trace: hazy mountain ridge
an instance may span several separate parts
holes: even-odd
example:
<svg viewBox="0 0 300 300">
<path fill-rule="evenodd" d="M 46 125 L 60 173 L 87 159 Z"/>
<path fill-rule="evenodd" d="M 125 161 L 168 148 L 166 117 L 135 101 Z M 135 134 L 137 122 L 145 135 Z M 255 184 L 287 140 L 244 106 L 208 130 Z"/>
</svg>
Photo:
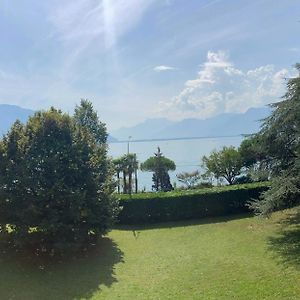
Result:
<svg viewBox="0 0 300 300">
<path fill-rule="evenodd" d="M 252 108 L 244 113 L 225 113 L 205 120 L 197 119 L 186 119 L 176 122 L 162 118 L 158 119 L 149 119 L 135 126 L 126 128 L 124 127 L 118 130 L 112 131 L 113 136 L 120 140 L 127 140 L 130 135 L 133 140 L 146 139 L 157 139 L 180 138 L 219 136 L 228 136 L 244 134 L 249 134 L 257 132 L 259 130 L 261 122 L 258 122 L 267 117 L 270 113 L 271 109 L 268 107 L 261 107 L 259 108 Z"/>
<path fill-rule="evenodd" d="M 34 113 L 34 111 L 29 109 L 22 108 L 18 106 L 14 105 L 4 104 L 0 104 L 0 133 L 1 135 L 6 133 L 12 125 L 17 119 L 24 123 L 27 121 L 28 117 Z"/>
<path fill-rule="evenodd" d="M 29 117 L 30 116 L 34 114 L 33 110 L 23 108 L 16 105 L 2 104 L 0 104 L 0 135 L 2 135 L 6 133 L 17 119 L 21 121 L 22 123 L 26 123 Z M 113 137 L 109 135 L 108 137 L 108 141 L 111 142 L 115 142 L 118 140 Z"/>
</svg>

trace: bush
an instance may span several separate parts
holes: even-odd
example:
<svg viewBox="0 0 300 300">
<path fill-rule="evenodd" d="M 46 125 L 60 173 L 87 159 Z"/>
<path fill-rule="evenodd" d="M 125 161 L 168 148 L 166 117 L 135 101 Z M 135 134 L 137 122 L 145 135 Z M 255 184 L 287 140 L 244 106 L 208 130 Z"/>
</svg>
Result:
<svg viewBox="0 0 300 300">
<path fill-rule="evenodd" d="M 110 163 L 107 157 L 107 147 L 105 143 L 98 143 L 86 128 L 77 125 L 73 118 L 52 108 L 48 111 L 36 113 L 24 126 L 17 121 L 12 128 L 0 143 L 0 229 L 1 235 L 7 236 L 14 247 L 33 244 L 36 249 L 51 250 L 59 250 L 76 249 L 85 245 L 90 239 L 106 233 L 113 220 L 118 207 L 112 196 L 114 187 L 111 181 Z"/>
<path fill-rule="evenodd" d="M 249 212 L 247 204 L 251 199 L 258 199 L 261 193 L 268 189 L 269 183 L 256 183 L 254 184 L 247 184 L 235 186 L 218 187 L 198 190 L 192 190 L 163 193 L 144 193 L 132 195 L 131 197 L 123 195 L 120 198 L 120 204 L 123 208 L 119 216 L 119 220 L 120 224 L 139 224 L 155 222 L 159 222 L 174 221 L 198 218 L 222 216 L 227 215 Z"/>
</svg>

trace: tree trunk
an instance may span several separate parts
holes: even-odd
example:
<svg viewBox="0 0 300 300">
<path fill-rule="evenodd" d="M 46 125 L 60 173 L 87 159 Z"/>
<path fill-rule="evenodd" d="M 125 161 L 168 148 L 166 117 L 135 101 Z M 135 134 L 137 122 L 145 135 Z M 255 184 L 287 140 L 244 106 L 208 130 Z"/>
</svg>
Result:
<svg viewBox="0 0 300 300">
<path fill-rule="evenodd" d="M 128 178 L 128 192 L 131 196 L 132 190 L 132 173 L 133 172 L 129 171 Z"/>
<path fill-rule="evenodd" d="M 138 183 L 137 172 L 137 168 L 135 168 L 135 193 L 138 193 Z"/>
<path fill-rule="evenodd" d="M 123 193 L 126 194 L 127 192 L 127 186 L 126 173 L 127 172 L 123 171 Z"/>
<path fill-rule="evenodd" d="M 120 174 L 118 170 L 117 172 L 117 189 L 119 195 L 120 193 Z"/>
</svg>

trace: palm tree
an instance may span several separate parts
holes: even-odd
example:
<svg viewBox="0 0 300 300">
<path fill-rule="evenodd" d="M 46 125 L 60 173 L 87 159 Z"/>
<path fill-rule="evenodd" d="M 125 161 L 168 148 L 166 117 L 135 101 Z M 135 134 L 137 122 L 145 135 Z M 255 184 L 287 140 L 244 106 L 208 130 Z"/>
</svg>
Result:
<svg viewBox="0 0 300 300">
<path fill-rule="evenodd" d="M 123 193 L 127 193 L 131 194 L 132 192 L 133 180 L 133 175 L 134 173 L 135 185 L 135 192 L 137 193 L 138 188 L 137 187 L 137 183 L 138 181 L 137 176 L 138 162 L 136 158 L 136 154 L 130 153 L 126 154 L 121 157 L 114 160 L 115 168 L 116 173 L 118 181 L 118 192 L 120 192 L 120 174 L 122 171 L 123 175 Z"/>
</svg>

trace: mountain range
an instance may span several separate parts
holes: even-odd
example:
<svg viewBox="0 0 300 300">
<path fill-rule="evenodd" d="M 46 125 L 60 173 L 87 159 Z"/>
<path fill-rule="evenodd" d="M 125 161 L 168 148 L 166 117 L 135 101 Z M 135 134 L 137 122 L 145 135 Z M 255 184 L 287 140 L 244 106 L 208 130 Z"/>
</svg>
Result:
<svg viewBox="0 0 300 300">
<path fill-rule="evenodd" d="M 6 133 L 12 125 L 17 119 L 21 121 L 23 123 L 25 123 L 29 117 L 29 116 L 34 114 L 34 110 L 27 109 L 14 105 L 4 104 L 0 104 L 0 136 Z M 117 140 L 111 136 L 109 134 L 108 138 L 108 142 L 116 142 Z"/>
<path fill-rule="evenodd" d="M 259 130 L 260 125 L 259 121 L 267 117 L 272 110 L 268 107 L 262 107 L 258 108 L 252 108 L 243 113 L 225 113 L 203 120 L 194 118 L 192 119 L 186 119 L 179 121 L 172 121 L 164 118 L 148 119 L 132 127 L 125 127 L 112 131 L 108 138 L 108 142 L 125 141 L 130 137 L 134 140 L 145 140 L 166 139 L 187 138 L 225 136 L 230 136 L 255 133 Z M 0 134 L 4 134 L 18 118 L 22 122 L 26 122 L 27 118 L 35 112 L 29 109 L 25 109 L 15 105 L 0 104 Z"/>
<path fill-rule="evenodd" d="M 28 117 L 34 113 L 34 111 L 29 109 L 22 108 L 16 105 L 0 104 L 0 133 L 1 135 L 7 132 L 12 125 L 17 119 L 21 121 L 23 123 L 27 121 Z"/>
<path fill-rule="evenodd" d="M 134 140 L 144 140 L 184 138 L 231 136 L 256 133 L 259 130 L 261 122 L 259 122 L 270 114 L 271 110 L 269 107 L 261 107 L 259 108 L 251 108 L 244 113 L 225 113 L 203 120 L 194 118 L 192 119 L 185 119 L 181 121 L 171 121 L 165 118 L 149 119 L 132 127 L 125 127 L 112 131 L 111 133 L 117 140 L 126 140 L 130 137 Z"/>
</svg>

